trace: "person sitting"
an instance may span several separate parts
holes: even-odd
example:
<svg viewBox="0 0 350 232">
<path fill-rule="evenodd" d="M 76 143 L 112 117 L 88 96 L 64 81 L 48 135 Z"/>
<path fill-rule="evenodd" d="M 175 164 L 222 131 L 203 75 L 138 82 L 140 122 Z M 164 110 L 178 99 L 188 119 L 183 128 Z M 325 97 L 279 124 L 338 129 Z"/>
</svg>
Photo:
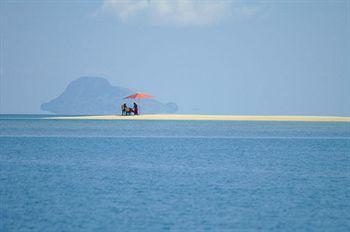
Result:
<svg viewBox="0 0 350 232">
<path fill-rule="evenodd" d="M 138 106 L 134 101 L 134 105 L 133 110 L 134 115 L 138 115 Z"/>
<path fill-rule="evenodd" d="M 127 107 L 126 103 L 123 103 L 121 106 L 122 113 L 122 117 L 124 115 L 126 115 L 126 111 L 128 107 Z"/>
<path fill-rule="evenodd" d="M 132 109 L 126 106 L 126 110 L 124 111 L 126 111 L 126 115 L 132 115 L 130 114 L 134 111 Z"/>
</svg>

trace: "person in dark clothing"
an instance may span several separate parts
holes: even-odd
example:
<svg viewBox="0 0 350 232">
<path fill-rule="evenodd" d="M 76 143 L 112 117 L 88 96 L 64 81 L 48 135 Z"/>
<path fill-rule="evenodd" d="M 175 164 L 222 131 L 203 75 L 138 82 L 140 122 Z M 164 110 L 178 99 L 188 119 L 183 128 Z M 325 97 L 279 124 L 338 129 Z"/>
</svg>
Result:
<svg viewBox="0 0 350 232">
<path fill-rule="evenodd" d="M 134 101 L 134 105 L 133 109 L 134 115 L 138 115 L 138 106 Z"/>
<path fill-rule="evenodd" d="M 127 107 L 126 103 L 123 103 L 121 106 L 122 113 L 122 117 L 124 115 L 126 115 L 126 111 L 128 107 Z"/>
</svg>

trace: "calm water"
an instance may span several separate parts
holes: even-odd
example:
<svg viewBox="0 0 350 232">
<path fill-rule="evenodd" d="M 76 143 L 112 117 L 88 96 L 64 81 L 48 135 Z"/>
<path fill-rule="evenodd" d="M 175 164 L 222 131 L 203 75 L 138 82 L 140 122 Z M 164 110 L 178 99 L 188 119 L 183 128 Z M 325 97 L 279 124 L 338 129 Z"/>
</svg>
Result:
<svg viewBox="0 0 350 232">
<path fill-rule="evenodd" d="M 0 231 L 107 231 L 212 230 L 219 231 L 226 230 L 251 231 L 258 230 L 291 231 L 350 231 L 350 123 L 258 122 L 208 122 L 174 121 L 67 121 L 41 119 L 37 116 L 1 115 L 0 120 Z"/>
</svg>

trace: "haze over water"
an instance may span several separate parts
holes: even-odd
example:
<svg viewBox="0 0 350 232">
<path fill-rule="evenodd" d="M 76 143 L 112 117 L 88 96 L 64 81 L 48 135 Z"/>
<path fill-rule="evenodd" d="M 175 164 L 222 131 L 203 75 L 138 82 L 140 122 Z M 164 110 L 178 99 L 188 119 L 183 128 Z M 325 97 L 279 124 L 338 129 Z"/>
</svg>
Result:
<svg viewBox="0 0 350 232">
<path fill-rule="evenodd" d="M 350 123 L 255 122 L 163 121 L 122 121 L 46 120 L 36 116 L 1 115 L 0 120 L 0 157 L 1 231 L 49 230 L 54 231 L 119 231 L 142 230 L 154 231 L 161 230 L 238 230 L 307 231 L 313 230 L 336 231 L 349 231 L 350 204 L 348 200 L 350 193 L 349 181 L 350 167 Z"/>
<path fill-rule="evenodd" d="M 114 86 L 126 87 L 138 92 L 146 92 L 162 102 L 175 102 L 179 107 L 179 113 L 194 114 L 289 115 L 350 116 L 350 110 L 350 55 L 350 29 L 349 16 L 350 5 L 348 0 L 326 1 L 253 1 L 219 0 L 212 1 L 184 0 L 152 0 L 34 1 L 1 1 L 0 3 L 0 45 L 1 71 L 0 96 L 1 100 L 0 113 L 12 114 L 17 113 L 48 113 L 40 110 L 40 105 L 61 95 L 69 83 L 82 76 L 104 77 Z"/>
</svg>

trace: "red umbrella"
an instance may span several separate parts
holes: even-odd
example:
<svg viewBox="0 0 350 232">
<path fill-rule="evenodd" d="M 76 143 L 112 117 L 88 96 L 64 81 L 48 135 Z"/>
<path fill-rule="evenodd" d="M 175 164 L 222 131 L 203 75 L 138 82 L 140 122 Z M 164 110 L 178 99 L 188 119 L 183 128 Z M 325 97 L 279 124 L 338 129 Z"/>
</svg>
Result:
<svg viewBox="0 0 350 232">
<path fill-rule="evenodd" d="M 137 93 L 130 95 L 124 98 L 125 99 L 139 99 L 143 98 L 148 99 L 153 98 L 153 96 L 143 93 Z M 140 102 L 138 102 L 139 104 L 137 105 L 140 105 Z M 137 107 L 140 108 L 140 107 L 141 106 Z"/>
<path fill-rule="evenodd" d="M 148 98 L 153 98 L 153 96 L 147 94 L 141 93 L 137 93 L 130 95 L 124 98 L 125 99 L 137 99 L 146 98 L 150 99 Z"/>
</svg>

